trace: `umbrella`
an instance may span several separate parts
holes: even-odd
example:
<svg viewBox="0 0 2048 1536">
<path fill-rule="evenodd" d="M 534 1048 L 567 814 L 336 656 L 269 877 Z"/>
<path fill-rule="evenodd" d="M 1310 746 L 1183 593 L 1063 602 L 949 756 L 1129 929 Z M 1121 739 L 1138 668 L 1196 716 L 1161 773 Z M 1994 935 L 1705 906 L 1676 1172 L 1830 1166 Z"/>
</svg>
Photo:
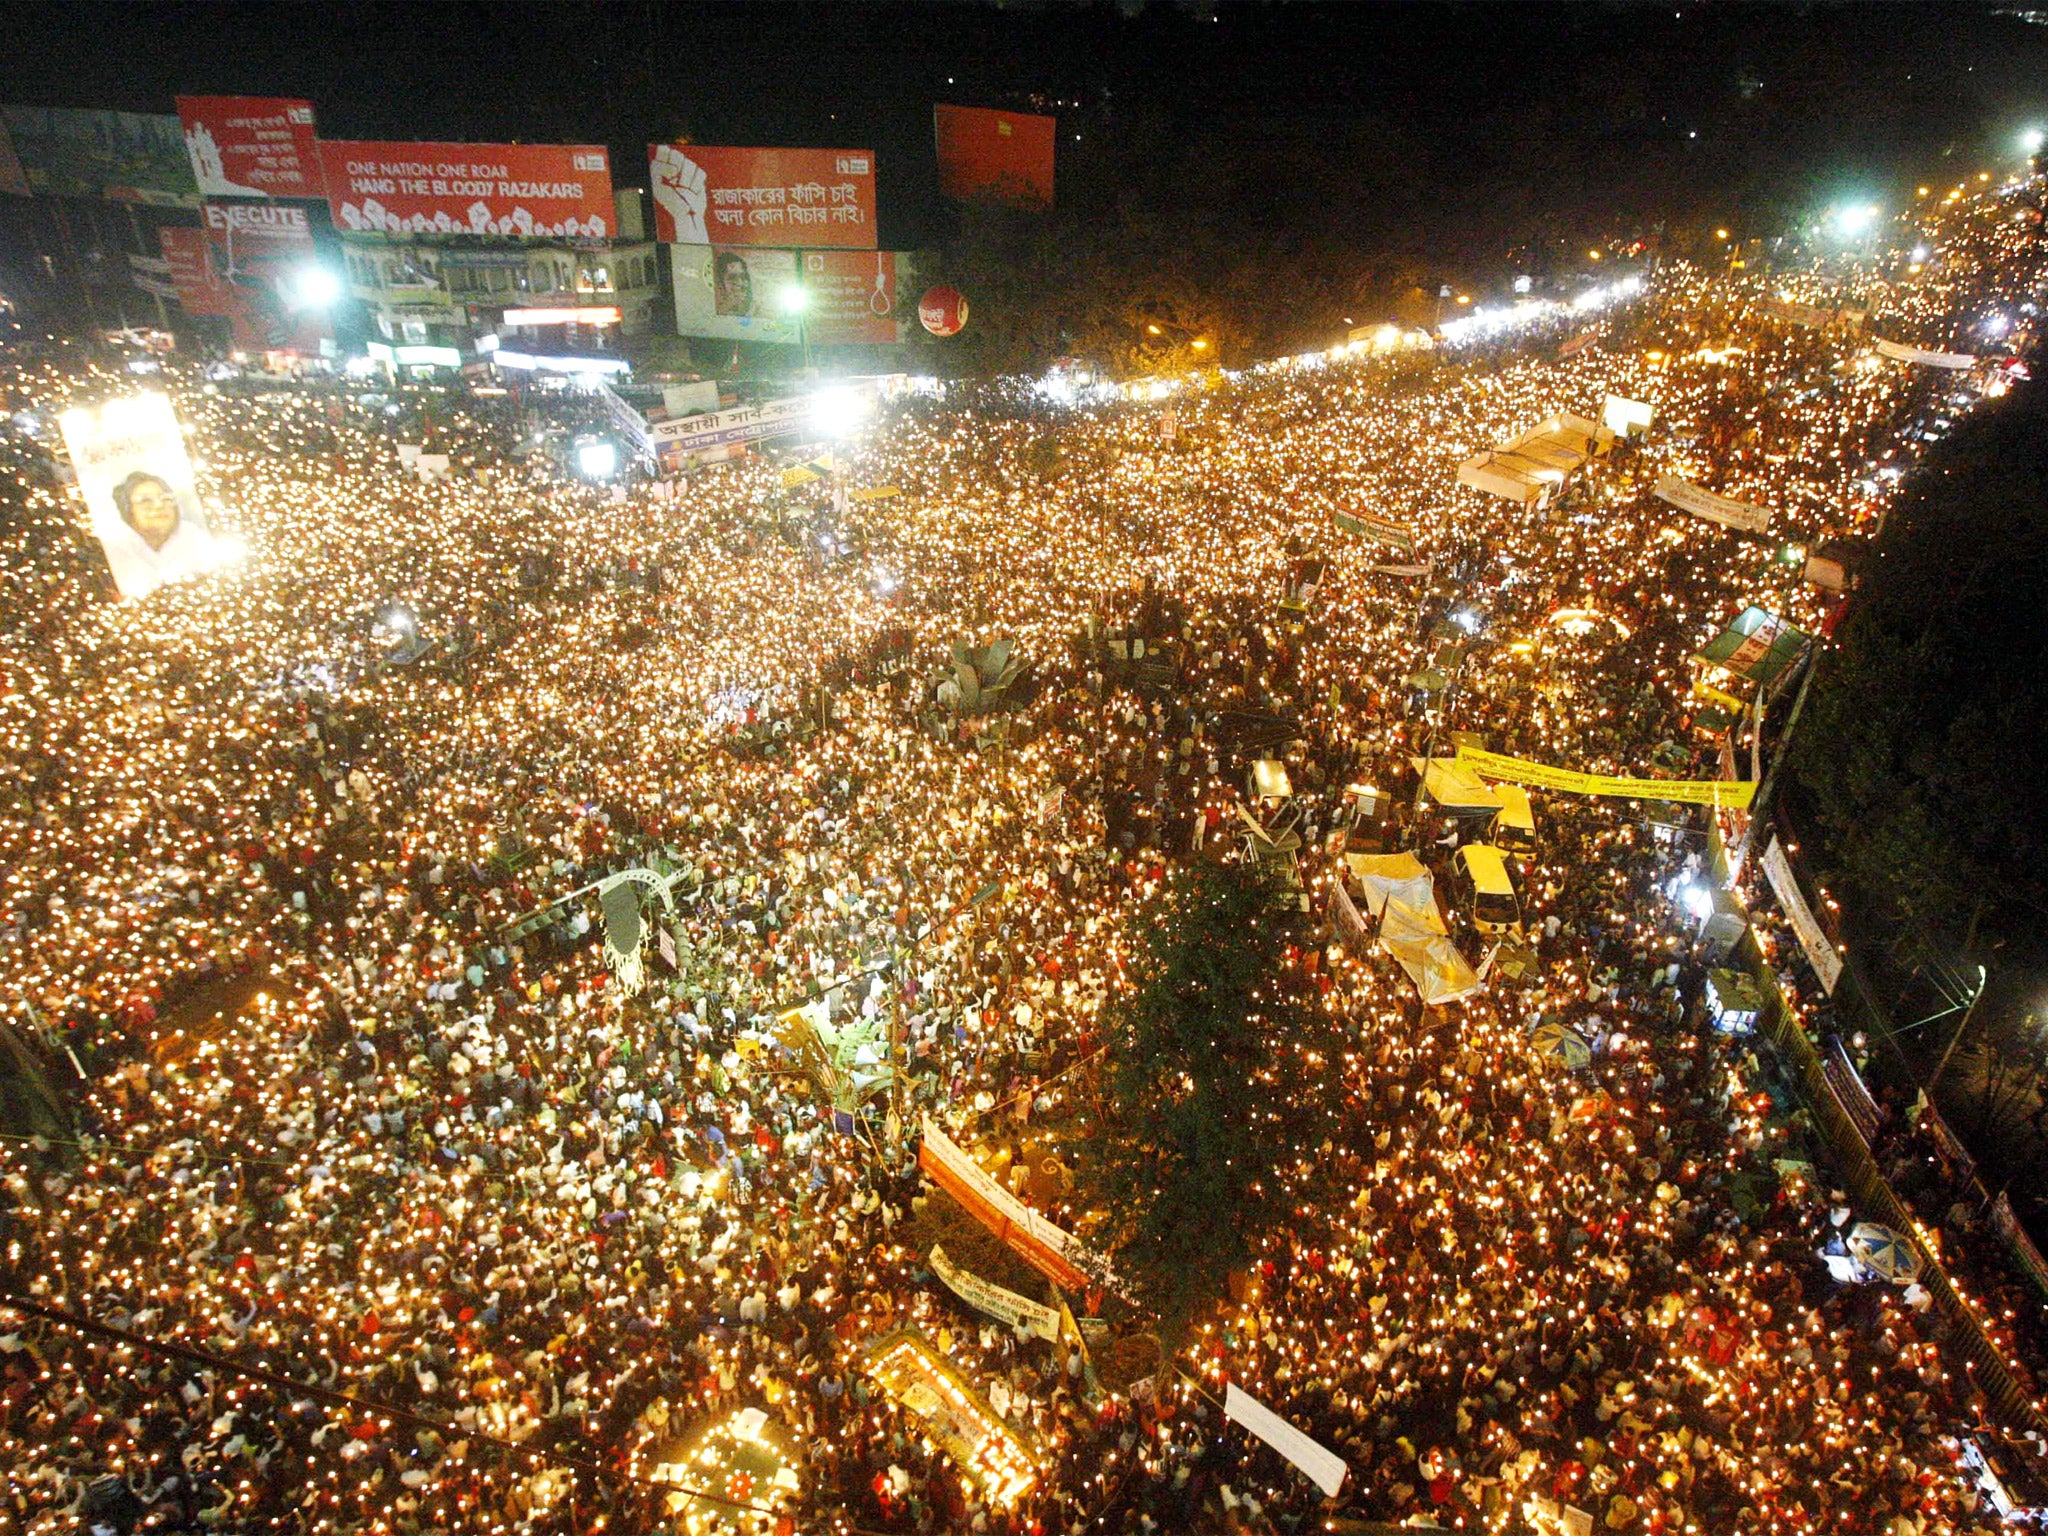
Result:
<svg viewBox="0 0 2048 1536">
<path fill-rule="evenodd" d="M 1557 1059 L 1572 1070 L 1582 1069 L 1591 1065 L 1592 1053 L 1589 1043 L 1575 1031 L 1560 1022 L 1552 1021 L 1538 1026 L 1531 1035 L 1531 1041 L 1543 1055 Z"/>
<path fill-rule="evenodd" d="M 1849 1254 L 1887 1282 L 1906 1284 L 1916 1280 L 1922 1269 L 1921 1257 L 1910 1239 L 1890 1227 L 1872 1222 L 1859 1222 L 1847 1233 L 1846 1244 Z"/>
</svg>

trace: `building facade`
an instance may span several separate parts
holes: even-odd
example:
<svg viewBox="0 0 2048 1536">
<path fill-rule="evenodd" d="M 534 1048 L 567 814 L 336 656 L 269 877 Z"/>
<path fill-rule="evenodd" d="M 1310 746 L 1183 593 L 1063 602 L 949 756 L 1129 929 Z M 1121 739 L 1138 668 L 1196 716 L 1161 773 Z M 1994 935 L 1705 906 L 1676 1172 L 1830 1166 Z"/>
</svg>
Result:
<svg viewBox="0 0 2048 1536">
<path fill-rule="evenodd" d="M 346 231 L 339 234 L 350 294 L 365 310 L 369 335 L 391 346 L 451 348 L 472 357 L 484 337 L 548 345 L 593 352 L 653 329 L 662 298 L 658 246 L 644 237 L 639 188 L 616 188 L 621 236 L 608 242 L 498 239 L 478 236 L 398 236 Z M 507 312 L 551 317 L 534 325 L 507 324 Z M 613 311 L 617 319 L 597 319 Z"/>
</svg>

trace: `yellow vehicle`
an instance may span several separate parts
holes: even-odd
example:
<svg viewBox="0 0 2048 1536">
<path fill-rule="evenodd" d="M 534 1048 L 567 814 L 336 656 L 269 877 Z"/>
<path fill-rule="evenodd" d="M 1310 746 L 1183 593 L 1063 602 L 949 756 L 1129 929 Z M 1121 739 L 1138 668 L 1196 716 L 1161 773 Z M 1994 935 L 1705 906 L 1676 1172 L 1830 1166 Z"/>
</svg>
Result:
<svg viewBox="0 0 2048 1536">
<path fill-rule="evenodd" d="M 1528 791 L 1520 785 L 1501 783 L 1492 786 L 1502 808 L 1495 818 L 1492 833 L 1495 845 L 1511 851 L 1524 852 L 1532 850 L 1535 844 L 1535 822 Z"/>
<path fill-rule="evenodd" d="M 1490 933 L 1520 933 L 1521 923 L 1518 900 L 1502 850 L 1489 844 L 1466 844 L 1457 850 L 1454 866 L 1460 884 L 1469 889 L 1470 915 L 1479 931 Z"/>
</svg>

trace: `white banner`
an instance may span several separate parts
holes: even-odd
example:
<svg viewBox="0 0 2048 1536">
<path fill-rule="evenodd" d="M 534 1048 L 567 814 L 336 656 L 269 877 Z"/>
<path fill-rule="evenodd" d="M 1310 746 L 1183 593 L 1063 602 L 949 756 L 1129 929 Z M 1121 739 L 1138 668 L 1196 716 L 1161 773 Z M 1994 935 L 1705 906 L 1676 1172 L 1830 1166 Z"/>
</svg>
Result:
<svg viewBox="0 0 2048 1536">
<path fill-rule="evenodd" d="M 1804 897 L 1778 837 L 1774 833 L 1765 851 L 1761 865 L 1783 911 L 1791 923 L 1808 960 L 1827 993 L 1832 996 L 1843 968 L 1842 957 L 1829 940 Z"/>
<path fill-rule="evenodd" d="M 1875 342 L 1875 349 L 1882 355 L 1898 361 L 1958 371 L 1966 371 L 1976 366 L 1977 358 L 1972 355 L 1932 351 L 1880 339 Z"/>
<path fill-rule="evenodd" d="M 1340 877 L 1333 883 L 1331 908 L 1334 927 L 1339 938 L 1354 955 L 1362 959 L 1370 952 L 1370 935 L 1362 916 L 1346 890 Z"/>
<path fill-rule="evenodd" d="M 1771 510 L 1716 494 L 1676 476 L 1665 476 L 1658 480 L 1653 489 L 1657 497 L 1691 514 L 1727 527 L 1760 533 L 1768 530 L 1772 517 Z"/>
<path fill-rule="evenodd" d="M 952 1264 L 938 1244 L 930 1250 L 929 1261 L 934 1272 L 943 1283 L 970 1306 L 983 1313 L 1047 1341 L 1057 1340 L 1060 1332 L 1060 1315 L 1056 1309 L 1037 1303 Z"/>
<path fill-rule="evenodd" d="M 132 600 L 148 596 L 159 587 L 209 571 L 231 556 L 231 548 L 213 536 L 198 496 L 182 430 L 168 398 L 156 393 L 109 400 L 97 409 L 76 408 L 63 413 L 59 425 L 95 535 L 102 546 L 121 597 Z"/>
<path fill-rule="evenodd" d="M 811 401 L 800 397 L 655 423 L 648 430 L 660 450 L 692 452 L 728 445 L 749 443 L 800 430 L 811 410 Z"/>
<path fill-rule="evenodd" d="M 1618 437 L 1625 437 L 1636 431 L 1646 430 L 1655 418 L 1653 405 L 1610 394 L 1605 397 L 1602 419 L 1603 424 Z"/>
<path fill-rule="evenodd" d="M 1226 1385 L 1225 1413 L 1227 1417 L 1239 1423 L 1299 1468 L 1329 1497 L 1336 1497 L 1348 1470 L 1344 1460 L 1276 1414 L 1232 1382 Z"/>
</svg>

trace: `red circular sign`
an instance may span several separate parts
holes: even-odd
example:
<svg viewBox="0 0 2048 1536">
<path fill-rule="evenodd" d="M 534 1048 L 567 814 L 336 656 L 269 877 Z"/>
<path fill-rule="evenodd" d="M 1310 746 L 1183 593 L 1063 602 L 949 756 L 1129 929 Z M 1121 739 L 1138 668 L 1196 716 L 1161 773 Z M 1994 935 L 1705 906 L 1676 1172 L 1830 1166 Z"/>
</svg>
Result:
<svg viewBox="0 0 2048 1536">
<path fill-rule="evenodd" d="M 928 288 L 920 299 L 918 309 L 920 322 L 927 331 L 938 337 L 949 337 L 958 333 L 967 322 L 969 311 L 968 301 L 956 288 L 941 285 Z"/>
</svg>

